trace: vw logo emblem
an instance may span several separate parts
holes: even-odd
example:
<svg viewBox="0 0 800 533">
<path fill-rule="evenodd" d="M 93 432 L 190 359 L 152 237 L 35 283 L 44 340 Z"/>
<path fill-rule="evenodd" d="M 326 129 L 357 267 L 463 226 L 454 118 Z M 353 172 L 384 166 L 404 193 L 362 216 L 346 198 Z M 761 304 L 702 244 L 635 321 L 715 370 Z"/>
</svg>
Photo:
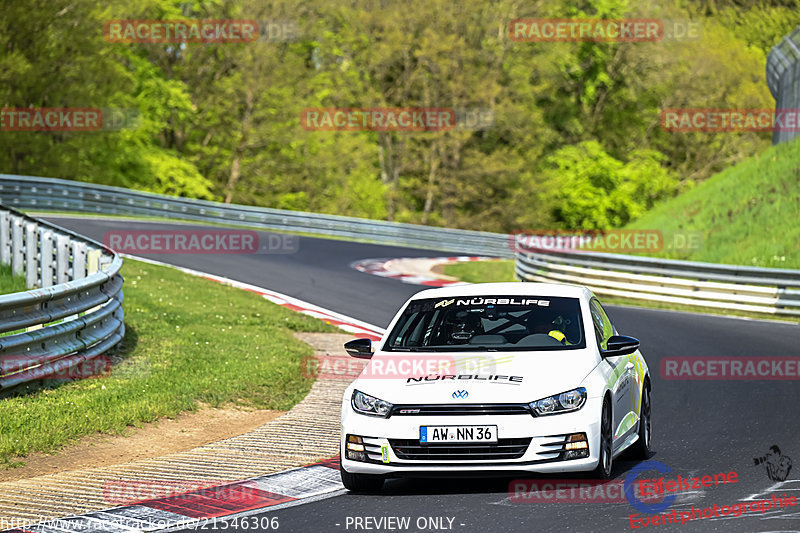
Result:
<svg viewBox="0 0 800 533">
<path fill-rule="evenodd" d="M 468 397 L 469 395 L 468 391 L 464 390 L 458 390 L 454 392 L 451 395 L 453 399 L 464 399 Z"/>
</svg>

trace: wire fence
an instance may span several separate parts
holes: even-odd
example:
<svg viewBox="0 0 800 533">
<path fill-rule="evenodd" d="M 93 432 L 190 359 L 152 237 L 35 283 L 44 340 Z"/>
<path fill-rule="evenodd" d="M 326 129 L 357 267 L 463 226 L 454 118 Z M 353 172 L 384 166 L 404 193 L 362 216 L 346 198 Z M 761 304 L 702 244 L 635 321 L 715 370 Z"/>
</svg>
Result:
<svg viewBox="0 0 800 533">
<path fill-rule="evenodd" d="M 766 69 L 768 85 L 772 94 L 776 101 L 776 110 L 800 110 L 800 26 L 781 40 L 779 44 L 772 48 L 768 56 Z M 800 131 L 800 124 L 796 128 L 776 128 L 773 133 L 773 145 L 794 139 Z"/>
</svg>

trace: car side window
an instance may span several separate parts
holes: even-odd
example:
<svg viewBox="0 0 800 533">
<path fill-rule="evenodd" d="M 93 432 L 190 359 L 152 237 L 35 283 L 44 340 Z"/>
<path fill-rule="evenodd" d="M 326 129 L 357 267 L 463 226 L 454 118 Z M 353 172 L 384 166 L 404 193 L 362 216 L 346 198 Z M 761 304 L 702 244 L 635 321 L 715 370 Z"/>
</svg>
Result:
<svg viewBox="0 0 800 533">
<path fill-rule="evenodd" d="M 599 302 L 595 297 L 590 302 L 590 309 L 598 344 L 602 349 L 606 349 L 608 340 L 614 333 L 614 328 L 610 320 Z"/>
</svg>

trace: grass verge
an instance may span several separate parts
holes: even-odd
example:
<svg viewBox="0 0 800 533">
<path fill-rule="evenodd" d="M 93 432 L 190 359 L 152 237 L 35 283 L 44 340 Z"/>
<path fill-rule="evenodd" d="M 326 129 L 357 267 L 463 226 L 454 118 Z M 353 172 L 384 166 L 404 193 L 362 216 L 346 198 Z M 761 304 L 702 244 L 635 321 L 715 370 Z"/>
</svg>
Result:
<svg viewBox="0 0 800 533">
<path fill-rule="evenodd" d="M 489 261 L 469 261 L 449 264 L 444 266 L 443 273 L 457 278 L 461 281 L 472 283 L 518 281 L 515 276 L 514 271 L 514 260 L 493 260 Z"/>
<path fill-rule="evenodd" d="M 200 402 L 216 407 L 228 404 L 237 404 L 266 409 L 287 410 L 302 399 L 310 389 L 312 381 L 300 375 L 300 358 L 312 354 L 312 348 L 292 337 L 295 331 L 338 331 L 333 326 L 276 305 L 255 294 L 175 270 L 126 259 L 123 269 L 126 319 L 126 336 L 112 358 L 114 362 L 111 373 L 106 377 L 59 383 L 51 382 L 23 386 L 7 393 L 0 401 L 0 469 L 21 465 L 20 458 L 32 452 L 51 452 L 83 436 L 96 433 L 123 434 L 126 428 L 196 410 Z"/>
<path fill-rule="evenodd" d="M 24 276 L 13 276 L 10 265 L 4 265 L 0 264 L 0 294 L 8 294 L 27 290 Z"/>
<path fill-rule="evenodd" d="M 800 139 L 768 148 L 764 153 L 746 160 L 717 174 L 696 187 L 655 207 L 627 227 L 629 229 L 660 229 L 665 236 L 681 232 L 701 232 L 704 241 L 698 248 L 678 251 L 666 249 L 657 256 L 716 263 L 796 269 L 800 268 L 800 154 Z"/>
</svg>

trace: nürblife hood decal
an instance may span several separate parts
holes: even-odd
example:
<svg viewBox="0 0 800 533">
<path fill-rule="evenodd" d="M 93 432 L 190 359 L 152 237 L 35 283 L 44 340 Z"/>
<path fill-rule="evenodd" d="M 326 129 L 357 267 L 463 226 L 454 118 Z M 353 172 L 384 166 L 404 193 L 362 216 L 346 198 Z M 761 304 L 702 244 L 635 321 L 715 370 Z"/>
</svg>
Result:
<svg viewBox="0 0 800 533">
<path fill-rule="evenodd" d="M 438 382 L 468 381 L 479 382 L 479 381 L 515 385 L 523 384 L 524 376 L 511 376 L 495 374 L 467 374 L 453 375 L 447 374 L 445 375 L 438 375 L 411 377 L 406 378 L 406 385 L 432 384 Z"/>
</svg>

